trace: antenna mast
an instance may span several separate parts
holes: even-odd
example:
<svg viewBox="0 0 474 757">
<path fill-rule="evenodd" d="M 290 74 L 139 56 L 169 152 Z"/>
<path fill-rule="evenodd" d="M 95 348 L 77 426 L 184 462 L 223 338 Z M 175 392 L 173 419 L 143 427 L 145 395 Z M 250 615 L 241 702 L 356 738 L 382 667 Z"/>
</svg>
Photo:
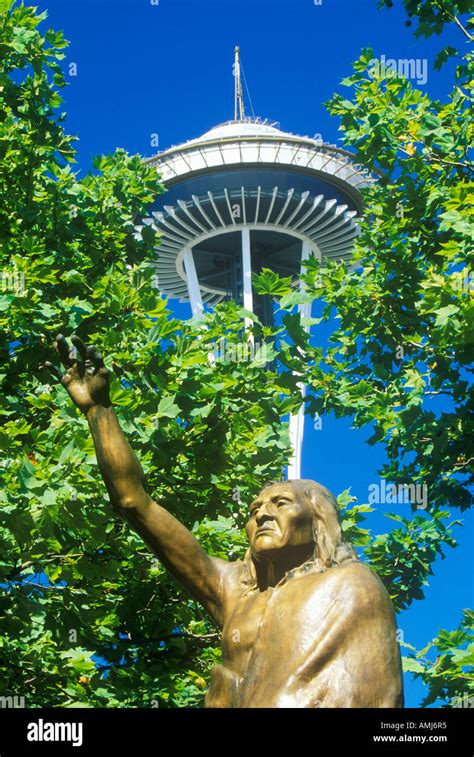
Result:
<svg viewBox="0 0 474 757">
<path fill-rule="evenodd" d="M 244 102 L 242 89 L 240 57 L 240 46 L 235 46 L 235 55 L 234 70 L 233 70 L 235 81 L 234 117 L 234 120 L 244 120 Z"/>
</svg>

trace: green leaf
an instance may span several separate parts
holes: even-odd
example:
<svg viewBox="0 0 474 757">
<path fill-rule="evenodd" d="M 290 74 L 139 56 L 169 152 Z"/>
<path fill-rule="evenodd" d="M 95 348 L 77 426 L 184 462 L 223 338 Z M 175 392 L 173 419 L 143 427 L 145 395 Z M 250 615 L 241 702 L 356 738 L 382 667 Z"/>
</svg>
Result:
<svg viewBox="0 0 474 757">
<path fill-rule="evenodd" d="M 425 670 L 425 666 L 421 663 L 413 658 L 409 658 L 403 657 L 402 662 L 403 670 L 406 672 L 417 673 L 422 674 Z"/>
<path fill-rule="evenodd" d="M 275 272 L 267 268 L 263 268 L 260 274 L 254 274 L 252 281 L 255 290 L 257 294 L 266 295 L 279 296 L 288 295 L 291 290 L 291 277 L 281 277 Z"/>
<path fill-rule="evenodd" d="M 157 412 L 157 416 L 160 417 L 176 418 L 180 414 L 180 410 L 179 406 L 174 402 L 176 395 L 172 396 L 164 396 L 161 400 L 158 406 Z"/>
</svg>

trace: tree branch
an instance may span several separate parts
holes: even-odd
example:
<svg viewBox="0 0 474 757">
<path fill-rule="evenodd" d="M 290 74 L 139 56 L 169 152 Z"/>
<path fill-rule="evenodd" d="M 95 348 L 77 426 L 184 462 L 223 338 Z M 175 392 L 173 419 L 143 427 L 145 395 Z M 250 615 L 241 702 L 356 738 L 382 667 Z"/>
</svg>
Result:
<svg viewBox="0 0 474 757">
<path fill-rule="evenodd" d="M 464 35 L 471 41 L 474 39 L 462 24 L 458 17 L 445 8 L 436 0 L 435 0 L 435 4 L 442 13 L 445 13 L 448 18 L 455 23 Z"/>
</svg>

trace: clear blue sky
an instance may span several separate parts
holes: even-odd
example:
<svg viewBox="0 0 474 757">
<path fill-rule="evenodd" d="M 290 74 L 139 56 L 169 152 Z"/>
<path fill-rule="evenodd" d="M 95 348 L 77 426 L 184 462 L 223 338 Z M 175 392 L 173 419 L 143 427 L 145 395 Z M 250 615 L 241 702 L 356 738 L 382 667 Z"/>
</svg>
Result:
<svg viewBox="0 0 474 757">
<path fill-rule="evenodd" d="M 160 0 L 156 6 L 149 0 L 42 0 L 38 7 L 49 10 L 49 25 L 62 30 L 71 42 L 64 65 L 66 73 L 71 62 L 78 67 L 65 94 L 68 132 L 79 135 L 79 169 L 88 171 L 93 156 L 121 147 L 147 157 L 157 152 L 151 145 L 152 134 L 159 134 L 160 150 L 197 136 L 217 124 L 233 117 L 233 48 L 238 43 L 256 115 L 278 121 L 284 130 L 305 135 L 321 134 L 325 142 L 339 144 L 338 122 L 327 114 L 322 104 L 337 90 L 363 47 L 372 46 L 377 57 L 427 59 L 429 81 L 421 88 L 442 100 L 450 89 L 452 69 L 448 66 L 440 73 L 431 70 L 434 57 L 444 44 L 465 45 L 456 29 L 439 38 L 416 42 L 397 0 L 392 10 L 377 11 L 376 0 L 324 0 L 317 7 L 312 0 Z M 349 487 L 360 502 L 367 502 L 369 484 L 379 481 L 378 471 L 384 460 L 383 448 L 366 445 L 369 432 L 352 431 L 350 421 L 324 418 L 322 431 L 314 431 L 307 422 L 302 476 L 321 481 L 336 494 Z M 454 630 L 460 620 L 462 608 L 472 606 L 472 567 L 473 517 L 469 514 L 464 528 L 456 531 L 462 546 L 447 553 L 448 560 L 436 562 L 424 602 L 419 601 L 397 618 L 406 641 L 421 649 L 443 627 Z M 388 531 L 392 523 L 381 514 L 395 509 L 403 516 L 410 516 L 409 505 L 384 506 L 367 521 L 377 534 Z M 406 706 L 418 706 L 424 688 L 406 675 Z M 176 314 L 187 317 L 190 309 L 178 305 Z"/>
</svg>

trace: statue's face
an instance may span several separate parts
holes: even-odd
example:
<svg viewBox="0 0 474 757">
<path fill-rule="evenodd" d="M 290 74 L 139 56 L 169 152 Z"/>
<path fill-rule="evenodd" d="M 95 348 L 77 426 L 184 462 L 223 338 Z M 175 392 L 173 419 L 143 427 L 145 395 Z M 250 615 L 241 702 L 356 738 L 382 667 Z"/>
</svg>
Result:
<svg viewBox="0 0 474 757">
<path fill-rule="evenodd" d="M 255 557 L 270 557 L 275 551 L 297 546 L 308 545 L 313 541 L 313 515 L 309 505 L 296 488 L 290 483 L 276 483 L 264 489 L 250 506 L 250 515 L 246 526 L 246 530 L 252 552 Z"/>
</svg>

